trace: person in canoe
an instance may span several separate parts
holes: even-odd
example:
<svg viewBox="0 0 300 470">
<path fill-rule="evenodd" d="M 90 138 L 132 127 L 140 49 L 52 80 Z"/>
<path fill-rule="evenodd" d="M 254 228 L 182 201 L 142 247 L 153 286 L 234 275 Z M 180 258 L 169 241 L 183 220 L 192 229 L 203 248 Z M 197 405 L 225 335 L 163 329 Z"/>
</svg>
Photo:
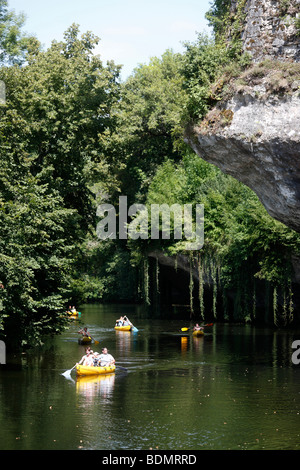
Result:
<svg viewBox="0 0 300 470">
<path fill-rule="evenodd" d="M 199 331 L 205 329 L 203 327 L 199 326 L 198 322 L 194 327 L 193 330 L 195 331 Z"/>
<path fill-rule="evenodd" d="M 86 353 L 81 359 L 78 363 L 79 364 L 81 364 L 85 366 L 94 366 L 94 356 L 93 352 L 90 347 L 87 347 L 86 349 Z"/>
<path fill-rule="evenodd" d="M 98 360 L 98 366 L 105 367 L 110 366 L 115 364 L 115 360 L 113 356 L 112 355 L 108 353 L 108 351 L 106 347 L 105 347 L 103 348 L 102 349 L 102 353 L 99 355 Z"/>
<path fill-rule="evenodd" d="M 116 326 L 123 326 L 124 324 L 124 317 L 122 316 L 120 316 L 120 318 L 116 320 Z"/>
<path fill-rule="evenodd" d="M 126 315 L 122 318 L 124 318 L 123 326 L 133 326 L 132 324 Z"/>
<path fill-rule="evenodd" d="M 82 334 L 83 337 L 91 337 L 90 333 L 88 332 L 87 327 L 85 327 L 77 332 L 79 333 L 77 334 Z"/>
<path fill-rule="evenodd" d="M 67 316 L 71 316 L 70 317 L 78 315 L 80 312 L 77 311 L 75 306 L 69 306 L 69 307 L 66 313 L 69 315 Z"/>
</svg>

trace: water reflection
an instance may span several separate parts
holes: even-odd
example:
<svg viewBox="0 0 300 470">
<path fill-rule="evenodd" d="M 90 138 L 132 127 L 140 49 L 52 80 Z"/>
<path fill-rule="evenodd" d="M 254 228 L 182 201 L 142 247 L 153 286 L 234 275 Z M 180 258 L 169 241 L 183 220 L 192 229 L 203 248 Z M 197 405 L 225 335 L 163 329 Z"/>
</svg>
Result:
<svg viewBox="0 0 300 470">
<path fill-rule="evenodd" d="M 119 357 L 122 356 L 127 353 L 131 350 L 131 346 L 132 338 L 133 333 L 130 331 L 123 331 L 115 330 L 116 338 L 116 350 Z"/>
<path fill-rule="evenodd" d="M 187 352 L 188 348 L 188 337 L 186 336 L 182 336 L 181 339 L 181 351 L 184 355 Z"/>
<path fill-rule="evenodd" d="M 192 337 L 192 342 L 194 351 L 198 352 L 196 353 L 203 352 L 204 342 L 204 336 L 197 337 L 193 336 Z"/>
<path fill-rule="evenodd" d="M 180 338 L 181 352 L 183 356 L 187 354 L 188 351 L 190 351 L 192 355 L 194 353 L 199 353 L 203 352 L 204 344 L 204 336 L 199 336 L 199 337 L 191 335 L 182 335 Z"/>
<path fill-rule="evenodd" d="M 106 374 L 108 375 L 94 376 L 89 376 L 77 377 L 76 382 L 76 392 L 84 396 L 85 400 L 84 404 L 89 404 L 93 403 L 94 397 L 99 396 L 104 399 L 108 399 L 112 395 L 114 387 L 115 381 L 115 374 Z"/>
</svg>

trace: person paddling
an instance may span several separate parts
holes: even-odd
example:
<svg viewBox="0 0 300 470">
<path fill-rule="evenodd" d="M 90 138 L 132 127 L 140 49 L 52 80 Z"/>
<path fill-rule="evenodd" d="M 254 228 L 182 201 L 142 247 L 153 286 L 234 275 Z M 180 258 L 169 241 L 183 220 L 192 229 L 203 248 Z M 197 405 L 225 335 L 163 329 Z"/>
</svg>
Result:
<svg viewBox="0 0 300 470">
<path fill-rule="evenodd" d="M 133 325 L 127 316 L 125 314 L 124 318 L 124 322 L 123 325 L 126 326 L 133 326 Z"/>
<path fill-rule="evenodd" d="M 98 365 L 102 367 L 105 367 L 110 366 L 115 364 L 115 360 L 113 356 L 112 355 L 108 353 L 108 351 L 106 347 L 104 347 L 103 349 L 102 347 L 102 352 L 99 357 L 98 361 Z"/>
<path fill-rule="evenodd" d="M 203 327 L 199 326 L 198 322 L 194 327 L 193 330 L 195 331 L 199 331 L 205 329 Z"/>
<path fill-rule="evenodd" d="M 120 318 L 116 320 L 116 326 L 123 326 L 124 322 L 124 317 L 122 316 L 120 316 Z"/>
<path fill-rule="evenodd" d="M 82 334 L 83 337 L 91 337 L 90 333 L 88 332 L 87 327 L 85 327 L 77 332 L 79 333 L 77 334 Z"/>
<path fill-rule="evenodd" d="M 90 347 L 87 347 L 86 349 L 86 353 L 81 359 L 78 364 L 81 364 L 85 366 L 93 366 L 94 364 L 94 359 L 93 352 Z"/>
</svg>

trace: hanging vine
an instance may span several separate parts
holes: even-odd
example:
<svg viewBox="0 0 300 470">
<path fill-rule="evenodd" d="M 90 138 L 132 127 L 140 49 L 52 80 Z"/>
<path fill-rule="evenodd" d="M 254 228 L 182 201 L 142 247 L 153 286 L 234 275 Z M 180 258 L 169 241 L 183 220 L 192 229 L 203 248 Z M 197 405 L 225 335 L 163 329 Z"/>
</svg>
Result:
<svg viewBox="0 0 300 470">
<path fill-rule="evenodd" d="M 257 304 L 256 293 L 256 283 L 254 279 L 253 283 L 253 287 L 252 304 L 252 320 L 255 320 L 256 316 L 256 308 Z"/>
<path fill-rule="evenodd" d="M 277 315 L 278 310 L 277 305 L 277 288 L 278 287 L 274 286 L 273 291 L 273 313 L 274 323 L 277 327 L 279 324 L 279 319 Z"/>
<path fill-rule="evenodd" d="M 175 271 L 177 274 L 178 266 L 178 256 L 176 253 L 174 264 Z"/>
<path fill-rule="evenodd" d="M 158 294 L 160 293 L 159 284 L 159 264 L 158 257 L 156 257 L 156 278 L 155 276 L 156 284 L 156 293 Z"/>
<path fill-rule="evenodd" d="M 204 319 L 204 287 L 203 272 L 203 268 L 201 260 L 201 255 L 199 252 L 198 257 L 198 268 L 199 296 L 199 300 L 200 316 L 203 321 Z"/>
<path fill-rule="evenodd" d="M 144 260 L 144 300 L 146 304 L 146 305 L 150 305 L 149 290 L 149 266 L 148 257 L 145 257 Z"/>
<path fill-rule="evenodd" d="M 217 282 L 217 269 L 214 261 L 211 257 L 210 260 L 210 266 L 209 264 L 210 270 L 210 276 L 212 281 L 213 297 L 213 313 L 215 319 L 217 315 L 217 289 L 218 291 Z"/>
<path fill-rule="evenodd" d="M 279 287 L 274 287 L 273 296 L 273 308 L 274 324 L 277 326 L 287 326 L 293 321 L 294 313 L 293 298 L 292 300 L 293 294 L 291 284 L 291 280 L 289 280 L 286 285 L 279 290 Z M 278 297 L 279 299 L 279 294 L 280 290 L 283 293 L 281 294 L 282 300 L 282 307 L 280 308 L 279 302 Z"/>
<path fill-rule="evenodd" d="M 193 290 L 194 286 L 193 271 L 193 257 L 191 253 L 190 252 L 189 259 L 189 268 L 190 276 L 189 287 L 190 305 L 190 309 L 192 315 L 194 313 L 193 302 Z"/>
<path fill-rule="evenodd" d="M 293 293 L 291 285 L 291 281 L 290 280 L 289 291 L 289 322 L 291 323 L 293 321 L 294 317 L 294 312 L 293 297 Z"/>
</svg>

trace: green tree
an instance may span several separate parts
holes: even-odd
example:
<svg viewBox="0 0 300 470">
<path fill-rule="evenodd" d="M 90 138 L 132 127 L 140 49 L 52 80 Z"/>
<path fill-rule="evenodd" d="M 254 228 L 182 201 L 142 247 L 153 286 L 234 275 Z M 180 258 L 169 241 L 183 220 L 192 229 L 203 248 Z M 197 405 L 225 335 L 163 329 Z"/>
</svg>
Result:
<svg viewBox="0 0 300 470">
<path fill-rule="evenodd" d="M 181 153 L 177 143 L 182 136 L 182 130 L 180 126 L 180 117 L 185 98 L 182 88 L 182 77 L 179 71 L 181 56 L 170 51 L 166 51 L 161 58 L 151 58 L 149 65 L 140 65 L 122 86 L 121 99 L 113 109 L 116 125 L 115 132 L 109 135 L 106 142 L 107 146 L 106 150 L 107 162 L 111 174 L 115 175 L 113 188 L 107 190 L 114 199 L 120 193 L 128 196 L 130 204 L 144 200 L 150 182 L 155 173 L 157 167 L 166 157 L 179 161 Z"/>
<path fill-rule="evenodd" d="M 274 296 L 274 303 L 271 302 L 269 315 L 273 314 L 274 324 L 283 325 L 292 322 L 292 274 L 292 255 L 300 253 L 300 235 L 270 217 L 254 192 L 233 178 L 224 174 L 217 168 L 200 159 L 197 155 L 191 153 L 185 155 L 180 163 L 166 161 L 159 167 L 149 187 L 146 204 L 166 204 L 170 206 L 175 203 L 184 204 L 204 204 L 205 224 L 205 235 L 204 246 L 199 253 L 184 253 L 188 256 L 192 256 L 196 263 L 199 254 L 201 258 L 202 278 L 210 279 L 214 286 L 214 306 L 217 294 L 225 300 L 228 293 L 234 294 L 235 301 L 229 313 L 229 318 L 241 321 L 254 320 L 256 316 L 256 283 L 262 281 L 260 285 L 262 292 L 267 287 Z M 169 240 L 131 242 L 132 256 L 139 261 L 150 251 L 160 250 L 172 256 L 182 252 L 182 244 L 171 236 Z M 224 305 L 219 305 L 219 315 L 224 313 L 226 301 Z M 260 320 L 265 313 L 263 309 L 260 313 Z"/>
<path fill-rule="evenodd" d="M 0 329 L 8 344 L 20 346 L 39 344 L 44 334 L 59 332 L 66 325 L 63 316 L 65 306 L 71 292 L 72 274 L 71 266 L 75 258 L 74 254 L 89 229 L 95 227 L 96 208 L 90 186 L 102 171 L 103 147 L 101 136 L 112 124 L 110 109 L 114 100 L 118 99 L 118 68 L 111 62 L 105 68 L 99 58 L 93 55 L 93 49 L 99 40 L 89 32 L 79 37 L 78 25 L 72 25 L 65 34 L 65 39 L 61 42 L 54 41 L 49 49 L 43 52 L 34 47 L 28 52 L 26 65 L 2 67 L 0 75 L 6 86 L 6 103 L 0 106 L 0 257 L 0 284 L 5 287 L 0 289 Z"/>
<path fill-rule="evenodd" d="M 39 43 L 34 36 L 29 36 L 25 33 L 21 31 L 25 23 L 25 16 L 23 13 L 17 14 L 13 11 L 8 9 L 8 0 L 0 0 L 0 64 L 4 65 L 15 64 L 13 63 L 20 64 L 24 62 L 27 51 L 34 47 L 39 49 Z"/>
<path fill-rule="evenodd" d="M 2 287 L 0 294 L 0 336 L 5 338 L 8 349 L 35 345 L 40 343 L 43 335 L 59 333 L 66 324 L 63 314 L 63 307 L 68 299 L 69 270 L 72 260 L 73 247 L 65 229 L 74 215 L 73 211 L 64 209 L 62 199 L 58 192 L 50 189 L 48 185 L 41 182 L 45 177 L 46 170 L 34 177 L 29 170 L 32 161 L 22 150 L 23 142 L 17 139 L 18 134 L 26 124 L 11 112 L 9 120 L 2 120 L 2 132 L 6 129 L 0 152 L 0 277 Z M 8 140 L 9 132 L 13 132 L 15 141 Z"/>
<path fill-rule="evenodd" d="M 99 204 L 107 200 L 117 208 L 119 195 L 127 195 L 128 206 L 134 203 L 146 201 L 148 187 L 160 164 L 167 158 L 179 161 L 184 147 L 180 117 L 185 100 L 180 72 L 181 55 L 166 51 L 161 58 L 152 57 L 148 65 L 140 65 L 122 86 L 120 100 L 115 102 L 111 110 L 112 126 L 101 137 L 104 148 L 104 159 L 103 172 L 94 188 Z M 93 291 L 97 293 L 97 298 L 106 299 L 120 298 L 136 300 L 136 291 L 137 269 L 131 265 L 131 250 L 125 240 L 107 240 L 102 243 L 94 239 L 93 243 L 89 238 L 82 248 L 82 252 L 78 259 L 73 293 L 81 292 L 85 299 L 92 299 Z M 131 286 L 129 293 L 125 287 Z"/>
<path fill-rule="evenodd" d="M 72 25 L 65 34 L 65 40 L 61 42 L 54 41 L 49 49 L 44 52 L 33 50 L 28 56 L 28 65 L 24 67 L 13 67 L 5 68 L 0 71 L 0 78 L 6 83 L 7 97 L 7 109 L 13 109 L 25 120 L 27 125 L 23 139 L 24 144 L 29 155 L 34 156 L 30 170 L 34 176 L 44 168 L 49 167 L 53 169 L 52 175 L 47 174 L 47 182 L 54 189 L 58 190 L 67 208 L 76 208 L 81 218 L 80 222 L 85 231 L 89 223 L 94 223 L 92 203 L 93 199 L 89 186 L 102 167 L 103 149 L 100 136 L 111 126 L 110 111 L 112 104 L 118 97 L 118 80 L 119 68 L 112 63 L 104 67 L 99 57 L 93 55 L 93 50 L 99 39 L 90 33 L 83 34 L 80 38 L 78 25 Z"/>
<path fill-rule="evenodd" d="M 232 59 L 228 49 L 224 43 L 217 43 L 211 38 L 206 35 L 199 34 L 197 39 L 194 43 L 188 42 L 185 43 L 186 52 L 183 56 L 181 71 L 183 78 L 183 86 L 187 94 L 187 98 L 185 106 L 184 121 L 187 126 L 194 121 L 198 121 L 204 117 L 212 105 L 215 101 L 212 95 L 212 86 L 215 82 L 224 72 L 224 67 L 228 65 Z"/>
</svg>

